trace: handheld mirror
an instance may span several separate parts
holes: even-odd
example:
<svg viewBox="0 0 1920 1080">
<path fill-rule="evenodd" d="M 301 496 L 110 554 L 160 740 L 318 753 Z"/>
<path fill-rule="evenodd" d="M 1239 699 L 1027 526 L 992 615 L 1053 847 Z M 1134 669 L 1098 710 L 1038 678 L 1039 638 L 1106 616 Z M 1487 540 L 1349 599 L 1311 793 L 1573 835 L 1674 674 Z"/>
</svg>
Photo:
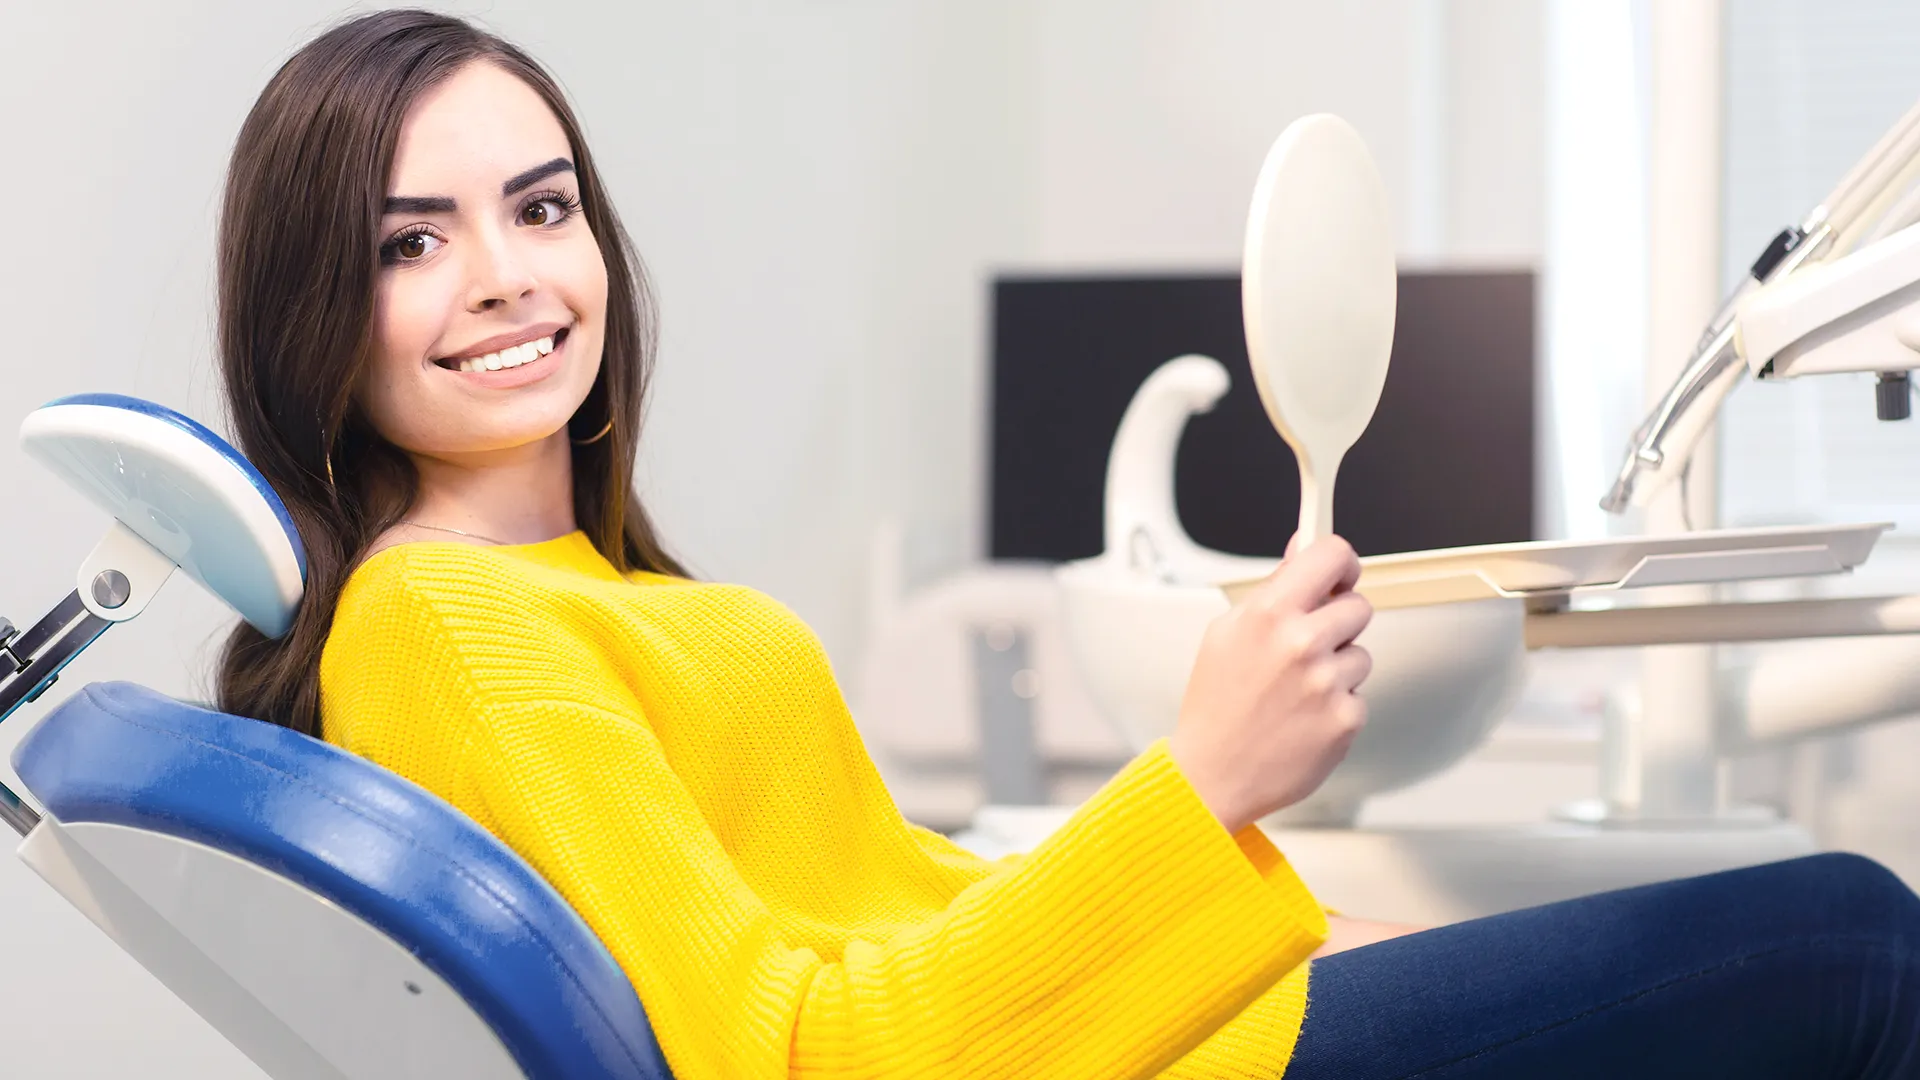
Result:
<svg viewBox="0 0 1920 1080">
<path fill-rule="evenodd" d="M 1388 369 L 1396 314 L 1396 268 L 1384 185 L 1362 139 L 1344 120 L 1321 113 L 1291 123 L 1268 152 L 1255 189 L 1247 227 L 1243 268 L 1243 312 L 1252 375 L 1268 416 L 1299 461 L 1301 495 L 1299 531 L 1302 544 L 1331 534 L 1334 481 L 1343 457 L 1364 432 L 1375 411 Z"/>
</svg>

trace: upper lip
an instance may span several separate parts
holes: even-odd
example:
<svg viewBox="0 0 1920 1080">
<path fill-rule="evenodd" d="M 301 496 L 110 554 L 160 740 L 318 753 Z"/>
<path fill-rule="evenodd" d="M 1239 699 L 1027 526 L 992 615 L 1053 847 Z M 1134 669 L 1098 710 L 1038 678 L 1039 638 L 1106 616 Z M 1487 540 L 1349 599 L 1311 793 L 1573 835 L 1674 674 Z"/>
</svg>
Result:
<svg viewBox="0 0 1920 1080">
<path fill-rule="evenodd" d="M 536 325 L 481 340 L 463 349 L 437 358 L 439 360 L 457 360 L 482 357 L 504 349 L 553 336 L 570 325 L 558 322 L 550 322 Z"/>
</svg>

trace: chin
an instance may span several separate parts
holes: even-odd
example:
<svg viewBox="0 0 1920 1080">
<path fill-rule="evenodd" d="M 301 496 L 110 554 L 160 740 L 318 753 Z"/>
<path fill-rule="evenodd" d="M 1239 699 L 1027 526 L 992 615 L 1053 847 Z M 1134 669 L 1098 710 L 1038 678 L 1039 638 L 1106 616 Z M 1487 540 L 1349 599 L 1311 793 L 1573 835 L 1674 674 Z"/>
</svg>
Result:
<svg viewBox="0 0 1920 1080">
<path fill-rule="evenodd" d="M 418 433 L 400 448 L 409 453 L 449 459 L 478 455 L 498 455 L 536 447 L 551 440 L 568 438 L 567 419 L 571 412 L 561 416 L 516 419 L 509 423 L 489 423 L 478 417 L 451 423 L 447 427 Z"/>
<path fill-rule="evenodd" d="M 488 435 L 482 435 L 469 441 L 466 452 L 473 453 L 500 453 L 538 446 L 556 440 L 565 443 L 569 436 L 566 419 L 559 419 L 550 424 L 544 423 L 511 429 Z"/>
</svg>

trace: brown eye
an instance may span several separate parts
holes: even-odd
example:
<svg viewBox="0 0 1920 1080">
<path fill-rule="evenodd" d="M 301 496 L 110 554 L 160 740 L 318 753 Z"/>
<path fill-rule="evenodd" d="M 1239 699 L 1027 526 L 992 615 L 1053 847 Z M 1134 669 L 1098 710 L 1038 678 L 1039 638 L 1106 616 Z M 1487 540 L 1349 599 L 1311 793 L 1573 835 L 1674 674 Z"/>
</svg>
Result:
<svg viewBox="0 0 1920 1080">
<path fill-rule="evenodd" d="M 384 242 L 379 249 L 379 259 L 382 266 L 392 266 L 402 262 L 422 260 L 445 242 L 439 237 L 423 229 L 394 237 Z"/>
<path fill-rule="evenodd" d="M 550 215 L 545 201 L 540 201 L 529 204 L 522 212 L 522 219 L 525 224 L 536 226 L 548 224 Z"/>
</svg>

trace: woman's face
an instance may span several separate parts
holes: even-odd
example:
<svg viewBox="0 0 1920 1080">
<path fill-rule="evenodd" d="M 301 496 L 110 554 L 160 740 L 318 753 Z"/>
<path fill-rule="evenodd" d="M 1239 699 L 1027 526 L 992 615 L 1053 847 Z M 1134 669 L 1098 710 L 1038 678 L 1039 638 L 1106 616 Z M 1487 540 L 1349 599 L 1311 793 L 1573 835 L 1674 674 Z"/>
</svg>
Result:
<svg viewBox="0 0 1920 1080">
<path fill-rule="evenodd" d="M 607 296 L 606 266 L 581 208 L 569 141 L 551 110 L 529 85 L 491 63 L 475 61 L 424 95 L 404 119 L 382 222 L 374 356 L 357 390 L 360 404 L 383 437 L 409 453 L 450 460 L 507 451 L 551 438 L 566 438 L 566 424 L 591 389 L 601 363 Z"/>
</svg>

